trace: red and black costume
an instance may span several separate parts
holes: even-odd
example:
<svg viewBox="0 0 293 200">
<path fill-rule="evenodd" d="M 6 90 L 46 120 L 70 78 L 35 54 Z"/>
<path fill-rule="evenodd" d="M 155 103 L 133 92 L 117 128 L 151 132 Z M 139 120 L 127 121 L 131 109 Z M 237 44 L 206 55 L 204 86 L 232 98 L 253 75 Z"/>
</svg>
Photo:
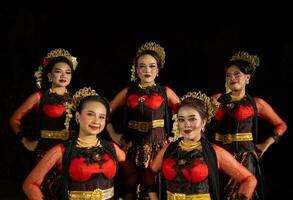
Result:
<svg viewBox="0 0 293 200">
<path fill-rule="evenodd" d="M 263 197 L 261 185 L 261 171 L 257 155 L 256 156 L 255 145 L 258 144 L 257 119 L 258 116 L 263 118 L 269 122 L 274 126 L 274 134 L 271 135 L 275 138 L 280 137 L 286 129 L 286 125 L 281 119 L 265 101 L 259 98 L 253 98 L 246 94 L 242 99 L 234 101 L 231 100 L 230 94 L 226 94 L 221 96 L 218 96 L 219 108 L 216 113 L 214 123 L 214 132 L 215 134 L 213 140 L 219 145 L 223 147 L 231 153 L 232 153 L 237 160 L 254 174 L 258 177 L 259 182 L 258 185 L 259 187 L 254 194 L 253 199 L 262 199 Z M 223 183 L 222 193 L 225 198 L 232 197 L 237 190 L 237 186 L 230 181 L 230 184 L 228 184 L 230 178 L 223 175 L 222 179 Z"/>
<path fill-rule="evenodd" d="M 102 199 L 114 199 L 114 180 L 118 170 L 118 161 L 125 161 L 125 153 L 123 159 L 121 155 L 122 150 L 117 150 L 118 147 L 105 141 L 100 139 L 98 145 L 91 147 L 81 147 L 77 146 L 75 140 L 71 140 L 62 144 L 57 145 L 50 150 L 38 164 L 27 178 L 24 184 L 26 188 L 26 193 L 28 197 L 32 197 L 36 199 L 46 198 L 39 188 L 47 172 L 55 165 L 62 174 L 62 186 L 60 189 L 61 199 Z M 128 177 L 125 181 L 127 186 L 133 185 L 133 177 L 137 175 L 128 162 L 124 165 L 120 165 L 121 169 L 124 170 Z"/>
<path fill-rule="evenodd" d="M 63 95 L 59 95 L 48 90 L 44 92 L 40 91 L 35 93 L 27 99 L 24 103 L 12 116 L 10 120 L 13 129 L 22 137 L 26 137 L 32 140 L 38 140 L 38 144 L 35 150 L 36 154 L 36 162 L 38 162 L 44 155 L 47 151 L 57 144 L 74 136 L 73 125 L 73 120 L 70 120 L 69 125 L 71 130 L 67 130 L 65 124 L 67 111 L 66 104 L 72 103 L 72 96 L 70 93 L 66 93 Z M 50 173 L 47 175 L 46 179 L 43 183 L 43 192 L 48 194 L 46 196 L 54 195 L 59 186 L 55 186 L 55 182 L 57 182 L 60 177 L 60 173 L 56 169 L 52 169 Z M 33 129 L 26 129 L 25 125 L 22 123 L 26 116 L 33 112 L 36 113 L 30 123 L 34 123 L 28 126 L 33 127 Z"/>
<path fill-rule="evenodd" d="M 125 139 L 134 142 L 128 154 L 133 161 L 134 159 L 137 166 L 147 167 L 156 154 L 167 142 L 169 134 L 169 117 L 170 110 L 168 109 L 176 107 L 168 101 L 166 93 L 164 87 L 157 85 L 143 89 L 139 87 L 130 87 L 127 94 L 126 99 L 125 123 Z"/>
<path fill-rule="evenodd" d="M 193 150 L 187 151 L 181 148 L 180 143 L 183 138 L 181 138 L 174 142 L 172 142 L 161 150 L 150 166 L 147 176 L 147 185 L 152 186 L 155 182 L 154 176 L 160 171 L 162 171 L 166 182 L 166 188 L 167 190 L 165 199 L 187 199 L 220 200 L 219 186 L 220 187 L 218 171 L 219 169 L 235 179 L 240 185 L 238 197 L 240 196 L 250 198 L 256 185 L 256 181 L 254 177 L 247 169 L 242 166 L 234 159 L 232 155 L 219 146 L 209 143 L 207 139 L 201 137 L 199 146 Z"/>
</svg>

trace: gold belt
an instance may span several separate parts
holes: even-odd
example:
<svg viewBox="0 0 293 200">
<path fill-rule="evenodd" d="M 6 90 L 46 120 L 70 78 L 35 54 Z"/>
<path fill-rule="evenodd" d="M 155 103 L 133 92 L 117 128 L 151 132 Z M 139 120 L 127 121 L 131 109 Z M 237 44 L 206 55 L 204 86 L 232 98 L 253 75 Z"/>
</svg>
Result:
<svg viewBox="0 0 293 200">
<path fill-rule="evenodd" d="M 167 191 L 167 200 L 211 200 L 210 195 L 209 193 L 201 194 L 189 194 L 189 195 L 182 193 L 174 193 Z"/>
<path fill-rule="evenodd" d="M 164 119 L 158 119 L 160 120 L 155 120 L 148 122 L 135 121 L 131 120 L 128 123 L 128 127 L 132 129 L 136 129 L 141 132 L 148 132 L 149 129 L 160 127 L 164 127 Z"/>
<path fill-rule="evenodd" d="M 68 191 L 69 199 L 70 200 L 104 200 L 112 198 L 114 195 L 114 187 L 109 188 L 104 190 L 98 189 L 93 190 L 95 191 Z"/>
<path fill-rule="evenodd" d="M 64 129 L 60 131 L 46 130 L 41 130 L 41 138 L 50 139 L 59 139 L 66 140 L 68 139 L 70 134 L 68 130 Z"/>
<path fill-rule="evenodd" d="M 228 144 L 233 142 L 234 141 L 252 141 L 253 139 L 252 133 L 251 132 L 249 133 L 243 133 L 229 134 L 221 135 L 223 134 L 216 133 L 215 138 L 216 141 L 220 141 L 224 143 L 222 144 Z"/>
</svg>

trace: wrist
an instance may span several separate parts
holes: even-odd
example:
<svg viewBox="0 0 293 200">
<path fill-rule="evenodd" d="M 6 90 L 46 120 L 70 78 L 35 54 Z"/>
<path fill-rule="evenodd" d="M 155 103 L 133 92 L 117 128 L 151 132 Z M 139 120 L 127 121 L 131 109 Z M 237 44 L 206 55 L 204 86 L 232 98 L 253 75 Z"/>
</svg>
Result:
<svg viewBox="0 0 293 200">
<path fill-rule="evenodd" d="M 275 131 L 271 137 L 272 139 L 273 137 L 274 143 L 278 143 L 280 139 L 280 137 Z"/>
</svg>

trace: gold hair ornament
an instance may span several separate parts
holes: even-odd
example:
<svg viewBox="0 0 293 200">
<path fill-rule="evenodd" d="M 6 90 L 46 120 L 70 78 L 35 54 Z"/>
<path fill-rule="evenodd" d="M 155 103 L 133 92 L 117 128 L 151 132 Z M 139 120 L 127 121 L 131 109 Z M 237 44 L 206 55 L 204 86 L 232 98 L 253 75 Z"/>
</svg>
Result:
<svg viewBox="0 0 293 200">
<path fill-rule="evenodd" d="M 181 98 L 180 97 L 180 102 L 184 101 L 187 98 L 191 98 L 201 100 L 207 109 L 208 113 L 207 119 L 207 123 L 209 123 L 214 115 L 217 108 L 217 104 L 216 104 L 215 100 L 207 96 L 206 94 L 202 93 L 200 91 L 198 92 L 189 92 Z M 174 119 L 172 131 L 174 134 L 174 140 L 176 140 L 180 137 L 178 127 L 178 121 L 177 116 L 172 119 Z"/>
<path fill-rule="evenodd" d="M 73 95 L 73 99 L 74 105 L 73 109 L 76 110 L 76 109 L 79 105 L 81 100 L 86 97 L 89 96 L 99 96 L 94 89 L 92 89 L 89 87 L 85 87 L 79 90 Z"/>
<path fill-rule="evenodd" d="M 150 41 L 144 44 L 140 47 L 139 48 L 136 54 L 136 57 L 138 57 L 142 55 L 145 51 L 153 51 L 157 53 L 161 61 L 161 65 L 160 68 L 163 68 L 165 63 L 165 52 L 163 46 L 162 48 L 159 44 Z M 131 68 L 131 80 L 133 83 L 136 79 L 137 80 L 135 67 L 135 63 Z"/>
<path fill-rule="evenodd" d="M 258 57 L 256 56 L 258 55 L 250 55 L 249 53 L 242 51 L 240 51 L 235 54 L 234 54 L 230 60 L 231 61 L 238 60 L 242 60 L 248 62 L 250 66 L 254 68 L 254 69 L 258 66 L 260 65 L 260 61 Z"/>
<path fill-rule="evenodd" d="M 67 50 L 59 48 L 56 49 L 52 50 L 46 55 L 46 56 L 43 60 L 41 65 L 38 67 L 37 71 L 35 71 L 34 75 L 36 78 L 36 84 L 39 89 L 41 88 L 42 78 L 42 70 L 47 67 L 49 63 L 52 58 L 60 57 L 64 57 L 68 59 L 68 60 L 72 62 L 73 66 L 72 66 L 74 71 L 78 65 L 77 58 L 72 56 Z"/>
</svg>

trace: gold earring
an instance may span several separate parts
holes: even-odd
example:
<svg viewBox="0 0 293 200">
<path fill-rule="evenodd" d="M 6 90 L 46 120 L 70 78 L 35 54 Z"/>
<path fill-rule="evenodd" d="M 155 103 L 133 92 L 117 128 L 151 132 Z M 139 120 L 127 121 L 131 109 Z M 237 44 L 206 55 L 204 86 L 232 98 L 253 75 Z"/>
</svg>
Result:
<svg viewBox="0 0 293 200">
<path fill-rule="evenodd" d="M 249 84 L 249 79 L 246 79 L 246 84 Z"/>
<path fill-rule="evenodd" d="M 51 82 L 52 82 L 52 78 L 50 77 L 48 77 L 48 81 Z"/>
</svg>

